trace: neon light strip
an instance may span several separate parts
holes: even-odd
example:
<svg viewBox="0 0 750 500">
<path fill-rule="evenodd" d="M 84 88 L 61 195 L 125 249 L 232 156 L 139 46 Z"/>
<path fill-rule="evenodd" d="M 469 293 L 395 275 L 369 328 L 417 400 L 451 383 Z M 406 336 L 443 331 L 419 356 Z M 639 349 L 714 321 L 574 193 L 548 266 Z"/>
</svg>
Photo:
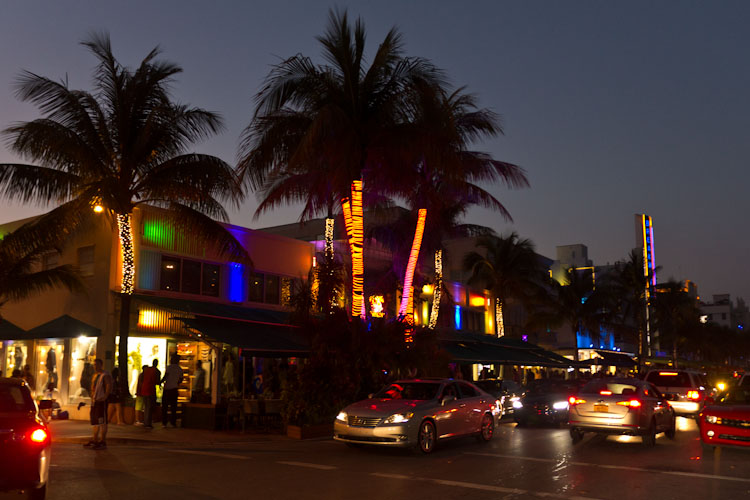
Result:
<svg viewBox="0 0 750 500">
<path fill-rule="evenodd" d="M 405 317 L 407 322 L 413 324 L 413 290 L 412 290 L 414 274 L 423 237 L 425 224 L 427 213 L 427 209 L 419 209 L 417 223 L 412 246 L 405 274 L 403 291 L 401 303 L 398 312 L 399 317 Z"/>
<path fill-rule="evenodd" d="M 646 221 L 647 215 L 642 215 L 642 227 L 643 249 L 643 260 L 644 276 L 648 277 L 648 265 L 649 261 L 648 256 L 648 247 L 646 239 L 647 235 L 646 230 Z"/>
<path fill-rule="evenodd" d="M 653 221 L 649 217 L 650 221 L 649 227 L 650 235 L 650 255 L 651 259 L 650 261 L 652 276 L 652 286 L 656 286 L 655 262 L 654 247 Z"/>
</svg>

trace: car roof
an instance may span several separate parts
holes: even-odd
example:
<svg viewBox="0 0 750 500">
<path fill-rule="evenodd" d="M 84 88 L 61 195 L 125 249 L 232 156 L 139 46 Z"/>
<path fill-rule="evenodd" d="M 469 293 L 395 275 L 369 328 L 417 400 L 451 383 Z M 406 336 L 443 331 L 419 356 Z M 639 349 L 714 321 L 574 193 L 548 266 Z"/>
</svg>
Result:
<svg viewBox="0 0 750 500">
<path fill-rule="evenodd" d="M 633 377 L 604 377 L 602 378 L 593 378 L 587 382 L 601 382 L 623 384 L 638 385 L 648 383 L 650 383 Z"/>
<path fill-rule="evenodd" d="M 25 384 L 25 380 L 18 378 L 0 378 L 0 384 L 5 385 L 10 385 L 21 386 Z"/>
</svg>

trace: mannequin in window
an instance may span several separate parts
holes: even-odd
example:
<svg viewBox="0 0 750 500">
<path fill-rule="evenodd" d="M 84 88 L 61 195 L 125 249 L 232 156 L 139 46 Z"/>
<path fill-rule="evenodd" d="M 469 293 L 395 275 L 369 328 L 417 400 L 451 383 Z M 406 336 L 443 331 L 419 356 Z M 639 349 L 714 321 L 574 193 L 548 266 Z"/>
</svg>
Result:
<svg viewBox="0 0 750 500">
<path fill-rule="evenodd" d="M 22 370 L 23 366 L 24 356 L 21 346 L 16 345 L 18 346 L 15 346 L 14 355 L 14 363 L 15 361 L 14 368 L 17 369 Z"/>
<path fill-rule="evenodd" d="M 56 388 L 57 386 L 58 379 L 56 367 L 56 352 L 54 347 L 50 347 L 47 352 L 46 361 L 45 365 L 47 374 L 47 384 L 45 385 L 53 384 L 53 388 Z"/>
</svg>

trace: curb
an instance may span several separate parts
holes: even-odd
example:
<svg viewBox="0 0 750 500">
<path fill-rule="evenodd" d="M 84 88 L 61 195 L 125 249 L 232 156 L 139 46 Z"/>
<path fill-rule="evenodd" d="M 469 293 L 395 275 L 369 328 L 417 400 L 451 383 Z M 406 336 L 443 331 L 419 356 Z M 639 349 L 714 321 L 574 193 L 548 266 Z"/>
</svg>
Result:
<svg viewBox="0 0 750 500">
<path fill-rule="evenodd" d="M 150 444 L 157 444 L 162 445 L 171 443 L 170 441 L 147 439 L 130 438 L 122 437 L 111 437 L 107 436 L 107 443 L 118 444 L 135 444 L 139 445 Z M 89 435 L 84 437 L 61 437 L 52 439 L 52 444 L 86 444 L 91 438 Z"/>
</svg>

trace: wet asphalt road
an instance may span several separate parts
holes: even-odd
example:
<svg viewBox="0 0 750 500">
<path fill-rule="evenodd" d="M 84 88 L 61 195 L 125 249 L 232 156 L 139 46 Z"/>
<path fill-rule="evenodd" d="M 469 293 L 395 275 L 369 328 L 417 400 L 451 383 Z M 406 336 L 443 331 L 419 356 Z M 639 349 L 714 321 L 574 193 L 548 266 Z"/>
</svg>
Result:
<svg viewBox="0 0 750 500">
<path fill-rule="evenodd" d="M 106 451 L 90 451 L 76 444 L 54 444 L 48 499 L 207 499 L 211 498 L 312 499 L 490 498 L 701 499 L 731 499 L 750 498 L 750 450 L 725 449 L 705 451 L 701 448 L 695 421 L 678 418 L 678 433 L 674 442 L 660 435 L 654 448 L 645 448 L 638 438 L 588 436 L 574 447 L 566 428 L 518 428 L 513 424 L 501 424 L 490 444 L 482 444 L 469 437 L 445 443 L 430 457 L 393 449 L 354 449 L 330 440 L 301 442 L 282 439 L 195 446 L 189 444 L 113 445 Z"/>
</svg>

